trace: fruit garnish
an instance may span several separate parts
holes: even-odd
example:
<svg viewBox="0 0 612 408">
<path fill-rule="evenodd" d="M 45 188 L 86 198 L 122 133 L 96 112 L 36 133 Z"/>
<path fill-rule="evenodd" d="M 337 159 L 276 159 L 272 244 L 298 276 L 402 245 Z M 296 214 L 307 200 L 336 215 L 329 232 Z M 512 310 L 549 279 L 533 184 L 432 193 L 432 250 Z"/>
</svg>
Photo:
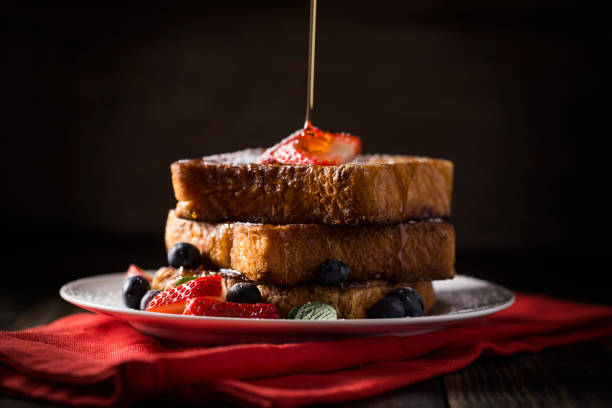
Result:
<svg viewBox="0 0 612 408">
<path fill-rule="evenodd" d="M 208 297 L 197 297 L 187 301 L 184 312 L 185 315 L 222 317 L 272 319 L 279 319 L 280 315 L 277 308 L 274 305 L 266 303 L 240 303 L 228 302 Z"/>
<path fill-rule="evenodd" d="M 152 276 L 147 273 L 139 267 L 137 265 L 131 264 L 128 269 L 126 273 L 125 278 L 127 279 L 133 276 L 141 276 L 146 279 L 149 283 L 152 283 Z"/>
<path fill-rule="evenodd" d="M 146 309 L 149 304 L 161 291 L 157 290 L 148 290 L 144 295 L 141 300 L 140 305 L 140 310 L 146 311 Z"/>
<path fill-rule="evenodd" d="M 313 302 L 309 302 L 301 306 L 294 314 L 294 319 L 299 320 L 337 320 L 337 313 L 335 309 L 331 306 L 321 302 L 315 301 Z M 292 314 L 293 310 L 289 313 Z"/>
<path fill-rule="evenodd" d="M 336 259 L 327 259 L 321 263 L 315 274 L 317 281 L 324 285 L 337 285 L 346 281 L 350 273 L 350 267 L 341 261 Z"/>
<path fill-rule="evenodd" d="M 197 269 L 201 265 L 202 259 L 199 249 L 190 243 L 184 242 L 180 242 L 170 248 L 167 253 L 168 264 L 177 269 L 181 267 L 194 270 Z"/>
<path fill-rule="evenodd" d="M 395 290 L 386 295 L 386 297 L 392 297 L 396 298 L 401 301 L 403 305 L 405 310 L 406 316 L 411 317 L 421 317 L 425 315 L 425 311 L 424 300 L 422 296 L 415 290 L 409 287 L 403 287 Z"/>
<path fill-rule="evenodd" d="M 223 299 L 223 290 L 222 279 L 220 275 L 212 275 L 196 279 L 170 289 L 164 291 L 158 294 L 149 304 L 145 311 L 153 312 L 179 314 L 183 313 L 187 300 L 196 297 L 213 297 Z"/>
<path fill-rule="evenodd" d="M 349 162 L 361 153 L 361 141 L 359 137 L 346 133 L 333 133 L 321 130 L 318 128 L 309 126 L 295 132 L 274 146 L 265 151 L 260 158 L 259 162 L 265 164 L 277 163 L 282 164 L 313 165 L 337 165 Z"/>
<path fill-rule="evenodd" d="M 183 284 L 192 280 L 198 279 L 198 277 L 196 276 L 185 276 L 187 277 L 182 277 L 179 279 L 177 281 L 174 286 L 179 286 Z"/>
<path fill-rule="evenodd" d="M 126 279 L 124 282 L 122 290 L 124 303 L 127 307 L 134 309 L 140 309 L 140 304 L 143 297 L 151 288 L 150 283 L 143 276 L 139 275 L 133 275 Z"/>
<path fill-rule="evenodd" d="M 406 316 L 406 312 L 402 303 L 398 298 L 394 297 L 384 297 L 373 305 L 368 309 L 367 314 L 367 318 L 401 318 Z"/>
<path fill-rule="evenodd" d="M 261 303 L 262 299 L 261 292 L 255 284 L 247 282 L 241 282 L 232 286 L 227 290 L 226 297 L 226 301 L 230 302 L 241 303 Z"/>
</svg>

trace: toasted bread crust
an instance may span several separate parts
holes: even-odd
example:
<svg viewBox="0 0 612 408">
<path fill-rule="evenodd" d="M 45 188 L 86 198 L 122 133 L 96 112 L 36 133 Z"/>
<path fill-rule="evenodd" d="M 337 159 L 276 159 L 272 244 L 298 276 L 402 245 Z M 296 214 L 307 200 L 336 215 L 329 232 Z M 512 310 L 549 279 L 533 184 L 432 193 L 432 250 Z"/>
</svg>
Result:
<svg viewBox="0 0 612 408">
<path fill-rule="evenodd" d="M 273 225 L 234 223 L 214 224 L 178 218 L 171 210 L 167 222 L 165 236 L 167 249 L 179 242 L 189 242 L 199 248 L 205 260 L 205 265 L 211 269 L 228 268 L 242 272 L 249 279 L 261 282 L 287 286 L 313 282 L 315 269 L 326 259 L 339 259 L 348 264 L 351 270 L 349 281 L 362 282 L 372 280 L 382 280 L 394 282 L 410 282 L 452 278 L 454 274 L 455 248 L 455 234 L 453 226 L 441 220 L 414 221 L 382 226 L 337 227 L 309 224 Z"/>
<path fill-rule="evenodd" d="M 333 225 L 353 225 L 400 222 L 409 219 L 444 218 L 450 216 L 453 172 L 452 162 L 444 160 L 407 156 L 373 155 L 361 155 L 354 162 L 336 166 L 309 166 L 266 164 L 254 164 L 263 149 L 248 149 L 239 152 L 188 160 L 177 161 L 171 165 L 172 181 L 177 202 L 176 212 L 179 217 L 210 222 L 234 221 L 276 224 L 290 224 L 309 223 Z"/>
<path fill-rule="evenodd" d="M 411 287 L 421 294 L 424 299 L 426 313 L 430 313 L 435 303 L 435 298 L 433 287 L 430 282 L 392 283 L 381 281 L 369 281 L 369 282 L 335 286 L 299 285 L 289 288 L 276 285 L 256 283 L 261 293 L 264 302 L 274 304 L 279 310 L 282 317 L 286 317 L 293 307 L 300 306 L 309 301 L 318 301 L 326 303 L 335 308 L 340 318 L 351 319 L 365 318 L 367 310 L 375 303 L 394 289 L 407 286 Z M 203 276 L 210 272 L 201 272 L 177 270 L 173 268 L 166 267 L 160 269 L 155 275 L 152 287 L 157 290 L 165 290 L 173 287 L 178 279 L 185 276 Z M 243 277 L 224 276 L 225 288 L 229 288 L 235 284 L 244 281 Z"/>
</svg>

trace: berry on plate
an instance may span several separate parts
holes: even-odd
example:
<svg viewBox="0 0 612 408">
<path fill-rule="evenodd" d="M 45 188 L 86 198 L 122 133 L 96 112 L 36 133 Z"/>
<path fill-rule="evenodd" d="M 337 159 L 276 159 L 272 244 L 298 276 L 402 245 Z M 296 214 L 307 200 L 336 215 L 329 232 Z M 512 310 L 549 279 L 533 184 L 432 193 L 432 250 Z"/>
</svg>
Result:
<svg viewBox="0 0 612 408">
<path fill-rule="evenodd" d="M 161 292 L 158 290 L 148 290 L 144 295 L 141 300 L 140 305 L 140 310 L 146 310 L 146 309 L 148 305 L 155 296 Z"/>
<path fill-rule="evenodd" d="M 327 285 L 336 285 L 346 281 L 350 273 L 350 269 L 348 265 L 339 260 L 335 259 L 326 259 L 319 267 L 316 272 L 316 276 L 318 281 L 322 284 Z"/>
<path fill-rule="evenodd" d="M 137 265 L 131 264 L 128 269 L 126 273 L 125 278 L 127 279 L 133 276 L 141 276 L 146 279 L 149 283 L 152 283 L 152 277 L 151 275 L 147 273 L 139 267 Z"/>
<path fill-rule="evenodd" d="M 153 312 L 179 314 L 183 313 L 187 300 L 196 297 L 212 297 L 221 299 L 223 296 L 223 290 L 222 279 L 220 275 L 212 275 L 196 279 L 164 291 L 158 294 L 149 304 L 145 311 Z"/>
<path fill-rule="evenodd" d="M 405 317 L 405 312 L 404 307 L 401 301 L 394 297 L 384 297 L 384 298 L 375 303 L 367 312 L 367 318 L 400 318 Z"/>
<path fill-rule="evenodd" d="M 145 293 L 151 289 L 150 283 L 146 279 L 139 275 L 135 275 L 128 278 L 124 281 L 123 288 L 123 297 L 125 305 L 130 308 L 135 309 L 139 309 L 141 300 Z"/>
<path fill-rule="evenodd" d="M 274 305 L 266 303 L 240 303 L 228 302 L 208 297 L 197 297 L 187 301 L 184 312 L 185 315 L 204 316 L 227 317 L 242 318 L 279 319 L 280 315 L 278 310 Z"/>
<path fill-rule="evenodd" d="M 361 153 L 361 141 L 359 137 L 346 133 L 334 133 L 323 131 L 315 127 L 309 126 L 295 132 L 274 146 L 265 151 L 260 158 L 260 163 L 267 164 L 275 163 L 284 164 L 309 165 L 337 165 L 349 162 Z"/>
<path fill-rule="evenodd" d="M 191 244 L 186 242 L 180 242 L 171 247 L 168 251 L 167 258 L 169 265 L 177 269 L 181 267 L 189 269 L 198 269 L 202 261 L 202 258 L 198 248 Z"/>
<path fill-rule="evenodd" d="M 409 287 L 405 287 L 394 290 L 387 295 L 387 297 L 393 297 L 399 299 L 402 303 L 406 312 L 406 316 L 413 317 L 421 317 L 425 315 L 424 299 L 418 292 L 413 289 Z"/>
<path fill-rule="evenodd" d="M 230 302 L 241 303 L 261 303 L 262 299 L 261 292 L 255 284 L 247 282 L 241 282 L 234 285 L 227 290 L 226 297 L 226 301 Z"/>
</svg>

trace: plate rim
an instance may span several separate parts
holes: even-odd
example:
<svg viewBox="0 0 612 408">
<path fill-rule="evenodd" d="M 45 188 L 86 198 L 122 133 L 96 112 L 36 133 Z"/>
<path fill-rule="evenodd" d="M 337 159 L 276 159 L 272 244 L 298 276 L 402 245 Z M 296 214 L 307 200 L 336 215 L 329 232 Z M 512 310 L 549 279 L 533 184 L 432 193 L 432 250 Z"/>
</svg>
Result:
<svg viewBox="0 0 612 408">
<path fill-rule="evenodd" d="M 155 313 L 153 317 L 150 312 L 127 308 L 123 309 L 112 306 L 102 305 L 78 298 L 68 293 L 70 287 L 98 280 L 103 280 L 125 276 L 125 272 L 113 272 L 115 273 L 99 274 L 81 278 L 65 283 L 59 290 L 60 297 L 69 303 L 81 308 L 98 313 L 108 314 L 115 316 L 116 314 L 154 318 L 167 322 L 176 321 L 185 322 L 189 321 L 194 323 L 198 321 L 245 323 L 250 325 L 257 321 L 276 327 L 298 324 L 302 327 L 307 326 L 317 327 L 341 325 L 345 327 L 358 327 L 362 326 L 373 327 L 415 325 L 432 325 L 444 323 L 449 324 L 461 322 L 487 316 L 506 309 L 513 305 L 516 299 L 514 292 L 503 286 L 487 280 L 466 275 L 457 274 L 456 277 L 463 277 L 482 282 L 507 292 L 511 295 L 508 301 L 489 307 L 483 307 L 467 311 L 460 311 L 441 315 L 405 318 L 361 319 L 315 320 L 267 319 L 234 318 L 207 316 L 189 316 L 174 314 Z"/>
</svg>

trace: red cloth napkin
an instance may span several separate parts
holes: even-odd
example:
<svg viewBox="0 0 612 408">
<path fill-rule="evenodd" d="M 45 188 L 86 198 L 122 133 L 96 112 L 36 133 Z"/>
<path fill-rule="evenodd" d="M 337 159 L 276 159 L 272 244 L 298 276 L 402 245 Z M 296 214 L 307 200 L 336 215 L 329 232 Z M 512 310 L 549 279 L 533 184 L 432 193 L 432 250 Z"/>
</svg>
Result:
<svg viewBox="0 0 612 408">
<path fill-rule="evenodd" d="M 95 314 L 72 315 L 45 326 L 18 332 L 0 332 L 0 390 L 6 394 L 71 405 L 108 406 L 152 398 L 163 398 L 167 401 L 200 402 L 218 398 L 245 406 L 276 407 L 294 407 L 312 403 L 337 402 L 366 397 L 463 368 L 484 352 L 501 356 L 612 335 L 612 308 L 571 302 L 546 297 L 519 294 L 513 307 L 495 315 L 435 332 L 405 337 L 356 338 L 338 341 L 300 343 L 279 345 L 265 344 L 175 349 L 164 346 L 155 339 L 139 333 L 123 322 Z"/>
</svg>

